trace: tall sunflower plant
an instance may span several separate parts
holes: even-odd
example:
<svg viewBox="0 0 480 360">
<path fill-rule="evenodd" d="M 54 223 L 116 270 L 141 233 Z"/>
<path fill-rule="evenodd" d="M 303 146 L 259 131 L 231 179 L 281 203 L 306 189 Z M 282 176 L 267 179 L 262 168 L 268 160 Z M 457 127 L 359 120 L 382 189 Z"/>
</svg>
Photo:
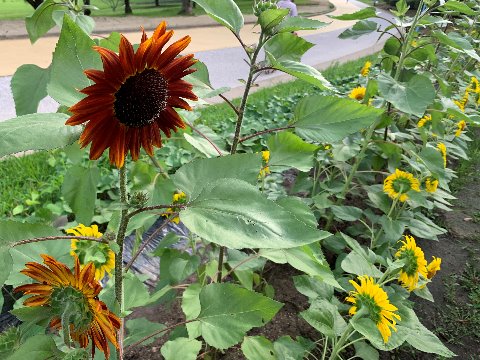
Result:
<svg viewBox="0 0 480 360">
<path fill-rule="evenodd" d="M 416 317 L 412 307 L 417 295 L 434 301 L 427 288 L 442 264 L 438 254 L 425 254 L 420 246 L 422 239 L 436 239 L 446 231 L 429 218 L 434 210 L 450 208 L 451 161 L 466 156 L 469 128 L 478 125 L 478 3 L 420 1 L 419 9 L 410 17 L 406 1 L 399 1 L 392 16 L 368 7 L 354 13 L 334 17 L 338 20 L 355 20 L 357 24 L 341 33 L 340 38 L 356 38 L 370 32 L 386 40 L 377 60 L 365 63 L 347 94 L 333 86 L 318 70 L 301 62 L 302 55 L 314 45 L 295 33 L 325 27 L 326 22 L 291 16 L 272 1 L 254 1 L 258 42 L 252 46 L 243 42 L 244 17 L 233 0 L 195 0 L 210 17 L 229 30 L 242 49 L 249 67 L 239 103 L 228 99 L 227 89 L 212 88 L 207 67 L 187 51 L 191 36 L 172 41 L 174 32 L 162 21 L 150 35 L 144 30 L 136 46 L 120 33 L 93 40 L 78 7 L 46 1 L 26 23 L 33 41 L 50 29 L 61 16 L 45 9 L 64 11 L 60 36 L 49 68 L 21 67 L 14 76 L 13 89 L 18 117 L 1 123 L 0 156 L 26 151 L 67 147 L 71 165 L 61 192 L 73 215 L 61 229 L 44 222 L 0 220 L 2 284 L 18 302 L 11 313 L 24 323 L 0 336 L 1 354 L 21 359 L 31 348 L 45 348 L 45 358 L 124 358 L 128 352 L 169 334 L 160 351 L 166 359 L 194 359 L 201 354 L 215 358 L 238 343 L 246 359 L 257 359 L 258 350 L 279 359 L 275 344 L 264 337 L 246 335 L 274 318 L 283 305 L 263 275 L 266 262 L 289 265 L 301 273 L 293 279 L 298 291 L 309 298 L 310 307 L 298 314 L 319 332 L 319 339 L 283 339 L 298 351 L 294 358 L 313 356 L 335 360 L 348 350 L 365 359 L 379 358 L 378 350 L 389 351 L 406 343 L 418 350 L 446 357 L 455 355 Z M 289 124 L 250 133 L 243 126 L 250 92 L 265 71 L 280 71 L 316 86 L 319 92 L 298 101 Z M 152 255 L 160 258 L 160 273 L 152 291 L 145 284 L 146 274 L 134 273 L 138 257 L 147 250 L 155 235 L 142 236 L 159 217 L 162 221 L 158 232 L 180 222 L 189 235 L 168 234 Z M 196 109 L 212 96 L 221 96 L 236 116 L 234 132 L 225 139 L 199 124 Z M 185 319 L 170 326 L 128 316 L 138 307 L 164 303 L 179 297 Z M 176 143 L 179 155 L 193 150 L 202 155 L 175 169 L 154 150 Z M 267 184 L 288 169 L 296 174 L 294 187 L 286 196 L 270 193 Z M 61 105 L 55 114 L 36 114 L 39 101 L 48 94 Z M 36 90 L 22 81 L 33 73 L 42 75 Z M 133 233 L 137 239 L 127 260 L 124 240 Z M 82 149 L 88 149 L 89 163 L 81 166 Z M 106 196 L 113 200 L 106 212 L 100 199 Z M 119 185 L 114 189 L 108 186 L 114 176 Z"/>
</svg>

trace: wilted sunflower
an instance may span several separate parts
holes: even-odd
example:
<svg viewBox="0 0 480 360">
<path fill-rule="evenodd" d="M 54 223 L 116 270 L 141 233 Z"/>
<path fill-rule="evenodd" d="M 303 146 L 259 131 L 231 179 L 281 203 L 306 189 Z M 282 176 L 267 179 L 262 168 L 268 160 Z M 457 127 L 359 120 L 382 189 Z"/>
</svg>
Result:
<svg viewBox="0 0 480 360">
<path fill-rule="evenodd" d="M 427 179 L 426 177 L 425 183 L 426 191 L 430 193 L 434 193 L 437 190 L 439 182 L 438 180 L 430 177 L 428 177 Z"/>
<path fill-rule="evenodd" d="M 370 71 L 372 64 L 370 61 L 366 61 L 364 65 L 360 71 L 361 76 L 366 77 L 367 77 Z"/>
<path fill-rule="evenodd" d="M 457 123 L 457 129 L 455 133 L 456 138 L 457 137 L 461 136 L 462 133 L 466 127 L 466 122 L 463 120 L 462 120 Z"/>
<path fill-rule="evenodd" d="M 437 149 L 441 152 L 444 164 L 444 167 L 448 166 L 447 165 L 447 149 L 445 144 L 440 142 L 440 143 L 437 144 Z"/>
<path fill-rule="evenodd" d="M 411 236 L 406 235 L 404 241 L 402 241 L 402 247 L 396 252 L 395 257 L 407 261 L 401 270 L 400 269 L 399 280 L 404 288 L 405 287 L 408 291 L 412 291 L 418 288 L 418 283 L 420 279 L 420 275 L 425 279 L 427 279 L 427 262 L 421 248 L 416 245 L 415 239 Z"/>
<path fill-rule="evenodd" d="M 105 358 L 109 358 L 110 352 L 108 341 L 118 348 L 116 336 L 117 331 L 120 327 L 120 319 L 108 309 L 106 305 L 97 298 L 102 286 L 94 279 L 95 268 L 92 262 L 81 268 L 78 258 L 75 259 L 75 265 L 73 273 L 67 266 L 48 255 L 41 255 L 46 266 L 35 262 L 29 262 L 21 273 L 39 282 L 16 287 L 14 291 L 21 292 L 32 296 L 25 300 L 24 305 L 33 307 L 38 306 L 47 306 L 52 313 L 51 327 L 58 329 L 65 325 L 61 319 L 68 313 L 68 323 L 71 339 L 79 343 L 80 347 L 86 348 L 91 338 L 92 344 L 92 358 L 96 348 L 105 353 Z"/>
<path fill-rule="evenodd" d="M 427 114 L 421 118 L 418 122 L 417 125 L 419 128 L 423 127 L 426 123 L 432 120 L 432 116 L 429 114 Z"/>
<path fill-rule="evenodd" d="M 391 333 L 390 328 L 396 331 L 396 320 L 401 320 L 401 317 L 394 312 L 399 309 L 390 303 L 387 293 L 376 283 L 372 277 L 364 276 L 359 276 L 358 278 L 360 284 L 352 280 L 348 281 L 352 284 L 356 291 L 351 291 L 345 300 L 355 305 L 350 308 L 349 313 L 350 315 L 354 315 L 359 310 L 363 308 L 367 309 L 370 318 L 377 326 L 385 343 L 387 343 Z"/>
<path fill-rule="evenodd" d="M 353 89 L 349 95 L 349 97 L 358 101 L 360 101 L 364 99 L 366 92 L 366 88 L 364 87 L 357 87 Z"/>
<path fill-rule="evenodd" d="M 96 268 L 95 277 L 98 281 L 102 280 L 106 274 L 111 274 L 111 273 L 115 266 L 115 254 L 107 244 L 84 240 L 73 239 L 71 242 L 71 250 L 70 254 L 79 258 L 81 264 L 86 264 L 92 261 Z M 68 234 L 80 236 L 94 237 L 101 238 L 103 234 L 98 231 L 97 225 L 92 225 L 91 227 L 87 227 L 80 223 L 77 227 L 71 229 L 67 229 L 66 232 Z"/>
<path fill-rule="evenodd" d="M 410 190 L 420 192 L 420 184 L 419 180 L 410 173 L 396 169 L 394 173 L 388 176 L 384 181 L 383 191 L 392 199 L 397 199 L 402 202 L 405 202 L 409 198 L 407 194 Z"/>
<path fill-rule="evenodd" d="M 149 155 L 153 155 L 153 146 L 162 147 L 160 130 L 169 138 L 172 131 L 186 127 L 174 108 L 191 110 L 190 106 L 184 99 L 197 100 L 197 96 L 192 91 L 192 85 L 181 79 L 196 70 L 190 68 L 196 61 L 192 55 L 178 56 L 192 40 L 188 35 L 175 42 L 162 52 L 163 48 L 173 35 L 173 30 L 166 31 L 166 23 L 162 22 L 155 30 L 152 37 L 148 39 L 144 31 L 138 50 L 134 52 L 132 44 L 122 35 L 118 54 L 108 49 L 97 46 L 93 48 L 100 54 L 103 63 L 104 71 L 88 70 L 84 72 L 95 84 L 80 91 L 88 96 L 69 109 L 74 115 L 65 123 L 70 126 L 87 123 L 79 141 L 83 148 L 91 143 L 90 159 L 98 159 L 108 147 L 110 162 L 119 168 L 123 166 L 126 154 L 130 151 L 133 160 L 137 160 L 142 146 Z"/>
</svg>

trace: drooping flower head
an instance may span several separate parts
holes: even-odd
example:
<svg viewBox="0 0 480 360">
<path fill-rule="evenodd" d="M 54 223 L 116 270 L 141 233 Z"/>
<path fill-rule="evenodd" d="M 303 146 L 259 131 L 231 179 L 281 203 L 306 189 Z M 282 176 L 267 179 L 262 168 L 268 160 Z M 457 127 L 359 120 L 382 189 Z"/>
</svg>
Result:
<svg viewBox="0 0 480 360">
<path fill-rule="evenodd" d="M 423 127 L 426 123 L 432 120 L 432 116 L 429 114 L 427 114 L 421 118 L 418 122 L 417 125 L 419 128 Z"/>
<path fill-rule="evenodd" d="M 366 92 L 366 88 L 364 87 L 357 87 L 353 89 L 349 95 L 349 97 L 358 101 L 362 101 L 364 99 Z"/>
<path fill-rule="evenodd" d="M 366 61 L 360 72 L 361 76 L 366 77 L 367 77 L 370 71 L 372 64 L 370 61 Z"/>
<path fill-rule="evenodd" d="M 359 276 L 358 280 L 360 283 L 350 280 L 351 285 L 352 284 L 356 291 L 351 291 L 345 300 L 353 304 L 349 311 L 350 315 L 354 315 L 361 309 L 367 309 L 370 318 L 377 326 L 385 343 L 387 343 L 391 335 L 391 329 L 396 331 L 396 320 L 401 320 L 401 318 L 395 311 L 399 309 L 389 302 L 387 293 L 376 283 L 372 277 L 364 276 Z"/>
<path fill-rule="evenodd" d="M 110 162 L 121 168 L 129 151 L 134 161 L 138 159 L 141 146 L 149 155 L 153 155 L 153 146 L 162 147 L 160 130 L 169 138 L 172 131 L 186 127 L 174 108 L 191 110 L 190 106 L 184 99 L 197 100 L 197 96 L 192 91 L 192 85 L 181 79 L 196 70 L 190 67 L 196 62 L 192 55 L 178 56 L 192 40 L 188 35 L 172 44 L 162 52 L 164 47 L 174 34 L 172 30 L 166 31 L 166 23 L 162 22 L 155 30 L 152 37 L 148 39 L 144 31 L 138 50 L 134 52 L 132 44 L 122 35 L 118 54 L 106 48 L 93 47 L 101 56 L 104 70 L 88 70 L 84 72 L 94 84 L 80 91 L 88 97 L 86 97 L 69 109 L 73 114 L 65 124 L 70 125 L 86 124 L 79 141 L 83 148 L 91 143 L 90 159 L 98 159 L 108 148 Z"/>
<path fill-rule="evenodd" d="M 466 127 L 466 122 L 463 120 L 462 120 L 457 123 L 457 129 L 455 133 L 456 138 L 457 137 L 461 136 L 462 133 Z"/>
<path fill-rule="evenodd" d="M 425 280 L 427 277 L 427 262 L 421 248 L 416 245 L 415 239 L 411 236 L 406 235 L 404 241 L 400 242 L 403 244 L 394 256 L 398 259 L 405 260 L 405 264 L 401 270 L 399 276 L 399 280 L 403 287 L 405 287 L 408 291 L 412 291 L 418 288 L 418 284 L 421 275 Z"/>
<path fill-rule="evenodd" d="M 103 279 L 107 273 L 110 275 L 115 266 L 115 254 L 107 244 L 84 240 L 73 239 L 71 242 L 71 250 L 70 255 L 78 257 L 81 264 L 84 265 L 92 261 L 95 266 L 95 279 L 99 281 Z M 84 226 L 83 224 L 79 224 L 76 228 L 66 229 L 66 233 L 71 235 L 93 237 L 100 238 L 104 235 L 98 231 L 97 225 L 93 225 L 89 227 Z"/>
<path fill-rule="evenodd" d="M 81 268 L 78 258 L 75 259 L 75 266 L 73 272 L 64 264 L 48 255 L 41 255 L 45 265 L 34 262 L 28 262 L 25 269 L 20 272 L 39 282 L 16 287 L 14 291 L 21 292 L 32 296 L 25 300 L 24 305 L 32 307 L 41 306 L 47 307 L 53 313 L 50 327 L 58 329 L 64 326 L 69 326 L 71 339 L 77 342 L 83 349 L 88 346 L 89 341 L 92 341 L 92 358 L 96 348 L 103 352 L 108 360 L 110 353 L 108 341 L 118 348 L 116 334 L 121 325 L 118 317 L 108 309 L 102 301 L 98 300 L 98 296 L 101 290 L 101 285 L 94 279 L 95 267 L 92 262 Z M 62 323 L 62 318 L 69 322 L 66 324 Z"/>
<path fill-rule="evenodd" d="M 427 179 L 426 177 L 425 183 L 426 191 L 430 193 L 434 193 L 437 190 L 439 182 L 438 180 L 434 178 L 428 177 Z"/>
<path fill-rule="evenodd" d="M 434 256 L 432 256 L 433 260 L 427 265 L 427 277 L 428 279 L 432 279 L 435 275 L 437 271 L 441 270 L 441 266 L 440 268 L 441 262 L 441 258 L 438 258 Z"/>
<path fill-rule="evenodd" d="M 441 153 L 443 158 L 444 166 L 445 168 L 447 165 L 447 149 L 445 144 L 441 142 L 437 144 L 437 148 Z"/>
<path fill-rule="evenodd" d="M 178 193 L 174 193 L 172 197 L 173 204 L 182 204 L 186 203 L 186 194 L 182 191 Z M 179 208 L 175 207 L 176 208 L 167 208 L 167 210 L 161 215 L 168 218 L 171 215 L 179 211 Z M 180 219 L 177 215 L 170 220 L 173 222 L 177 224 L 179 223 Z"/>
<path fill-rule="evenodd" d="M 405 202 L 409 198 L 407 193 L 410 191 L 420 191 L 420 183 L 418 179 L 414 177 L 411 173 L 403 171 L 396 169 L 394 173 L 388 176 L 384 181 L 383 191 L 392 199 L 397 199 L 402 202 Z"/>
</svg>

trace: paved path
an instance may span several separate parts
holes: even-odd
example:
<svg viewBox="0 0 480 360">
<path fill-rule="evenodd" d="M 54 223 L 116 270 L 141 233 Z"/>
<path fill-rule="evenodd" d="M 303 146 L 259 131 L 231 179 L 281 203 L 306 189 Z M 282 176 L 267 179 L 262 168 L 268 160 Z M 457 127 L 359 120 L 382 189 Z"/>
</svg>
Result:
<svg viewBox="0 0 480 360">
<path fill-rule="evenodd" d="M 189 50 L 209 67 L 213 87 L 227 86 L 232 88 L 241 89 L 241 84 L 238 80 L 246 77 L 248 69 L 243 60 L 244 54 L 232 34 L 223 27 L 201 27 L 176 30 L 175 37 L 181 37 L 188 33 L 192 35 L 192 43 Z M 378 35 L 374 34 L 354 40 L 344 40 L 338 39 L 338 35 L 345 28 L 351 26 L 354 22 L 345 22 L 335 21 L 328 26 L 316 32 L 300 32 L 307 40 L 317 45 L 307 52 L 303 58 L 304 62 L 310 65 L 323 68 L 337 60 L 353 58 L 375 51 L 381 44 L 376 44 Z M 14 39 L 0 41 L 0 50 L 11 46 L 11 52 L 1 52 L 7 55 L 0 58 L 0 76 L 2 69 L 2 62 L 14 62 L 20 59 L 29 59 L 29 62 L 45 67 L 51 62 L 51 52 L 54 48 L 56 38 L 45 38 L 39 40 L 32 48 L 26 39 Z M 0 77 L 0 121 L 14 117 L 15 113 L 12 95 L 10 89 L 10 76 Z M 352 0 L 347 3 L 342 0 L 332 0 L 338 9 L 332 14 L 350 13 L 365 5 Z M 252 25 L 246 25 L 241 35 L 247 45 L 255 42 L 257 29 L 252 29 Z M 52 99 L 47 98 L 40 103 L 39 112 L 51 112 L 56 110 L 57 105 Z M 272 74 L 262 76 L 258 81 L 265 83 L 271 83 L 285 78 L 279 71 Z M 126 35 L 133 41 L 138 41 L 140 33 L 127 33 Z M 12 67 L 12 72 L 7 72 L 3 75 L 12 73 L 15 68 L 22 64 L 8 63 L 3 68 Z M 324 21 L 332 21 L 323 14 L 314 18 Z M 234 96 L 240 93 L 234 90 L 231 95 Z M 24 56 L 19 54 L 23 48 Z"/>
</svg>

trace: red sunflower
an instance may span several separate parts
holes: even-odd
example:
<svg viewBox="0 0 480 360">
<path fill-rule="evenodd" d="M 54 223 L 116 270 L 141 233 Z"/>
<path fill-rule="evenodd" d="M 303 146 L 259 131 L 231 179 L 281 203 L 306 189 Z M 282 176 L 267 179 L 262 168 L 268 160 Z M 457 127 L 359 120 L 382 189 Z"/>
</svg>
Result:
<svg viewBox="0 0 480 360">
<path fill-rule="evenodd" d="M 91 143 L 90 159 L 97 160 L 108 147 L 110 162 L 119 168 L 123 166 L 126 154 L 130 151 L 133 160 L 137 160 L 142 146 L 149 155 L 153 155 L 153 146 L 162 147 L 160 130 L 168 137 L 179 128 L 185 128 L 184 122 L 173 108 L 192 109 L 184 99 L 197 100 L 197 96 L 192 91 L 192 85 L 181 79 L 196 70 L 190 67 L 196 62 L 192 55 L 178 56 L 187 46 L 191 40 L 190 36 L 186 36 L 172 44 L 162 52 L 164 47 L 174 34 L 172 30 L 166 31 L 166 23 L 162 22 L 149 39 L 143 31 L 141 43 L 135 53 L 131 43 L 122 35 L 118 54 L 106 48 L 93 47 L 101 56 L 104 70 L 85 70 L 86 77 L 96 83 L 80 91 L 87 96 L 69 109 L 73 114 L 65 124 L 72 126 L 87 123 L 79 141 L 83 148 Z"/>
</svg>

